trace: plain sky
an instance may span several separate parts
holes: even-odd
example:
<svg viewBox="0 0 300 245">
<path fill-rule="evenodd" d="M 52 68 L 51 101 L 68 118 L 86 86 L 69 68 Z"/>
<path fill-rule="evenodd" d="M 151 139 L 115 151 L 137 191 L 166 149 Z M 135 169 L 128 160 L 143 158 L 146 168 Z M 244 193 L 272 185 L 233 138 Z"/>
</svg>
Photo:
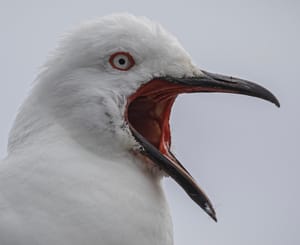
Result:
<svg viewBox="0 0 300 245">
<path fill-rule="evenodd" d="M 0 156 L 5 157 L 8 133 L 18 109 L 29 90 L 31 84 L 50 51 L 54 48 L 61 34 L 82 21 L 116 12 L 128 12 L 138 15 L 144 15 L 159 22 L 167 29 L 177 36 L 199 67 L 206 70 L 240 77 L 257 82 L 271 90 L 279 99 L 282 105 L 280 109 L 264 101 L 244 96 L 224 94 L 200 94 L 180 96 L 175 105 L 172 116 L 173 145 L 177 156 L 197 180 L 215 205 L 219 221 L 215 223 L 197 206 L 184 193 L 170 178 L 164 182 L 173 217 L 176 245 L 195 244 L 214 245 L 218 244 L 243 245 L 263 244 L 268 245 L 300 245 L 300 196 L 300 147 L 300 94 L 300 2 L 296 0 L 274 1 L 232 1 L 153 1 L 114 1 L 87 0 L 83 1 L 59 0 L 39 1 L 28 0 L 24 1 L 0 0 L 0 28 L 1 32 L 0 51 L 0 73 L 1 77 L 0 90 Z"/>
</svg>

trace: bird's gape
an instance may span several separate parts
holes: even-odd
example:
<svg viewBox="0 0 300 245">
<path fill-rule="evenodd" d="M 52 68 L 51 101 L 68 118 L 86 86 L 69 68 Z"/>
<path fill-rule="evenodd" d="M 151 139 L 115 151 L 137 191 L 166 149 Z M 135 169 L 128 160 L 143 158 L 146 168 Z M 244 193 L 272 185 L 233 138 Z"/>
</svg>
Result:
<svg viewBox="0 0 300 245">
<path fill-rule="evenodd" d="M 131 126 L 135 128 L 135 129 L 164 155 L 168 155 L 171 142 L 171 136 L 169 122 L 170 115 L 172 106 L 179 91 L 171 83 L 161 80 L 152 80 L 138 89 L 136 93 L 129 97 L 127 108 L 127 119 Z"/>
</svg>

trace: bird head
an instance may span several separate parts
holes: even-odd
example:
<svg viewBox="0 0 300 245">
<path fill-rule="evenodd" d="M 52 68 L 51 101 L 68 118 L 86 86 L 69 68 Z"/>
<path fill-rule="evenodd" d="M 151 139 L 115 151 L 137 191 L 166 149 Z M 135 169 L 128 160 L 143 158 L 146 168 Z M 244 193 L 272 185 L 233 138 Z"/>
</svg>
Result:
<svg viewBox="0 0 300 245">
<path fill-rule="evenodd" d="M 86 23 L 66 34 L 57 50 L 53 53 L 37 80 L 31 99 L 27 104 L 33 105 L 59 122 L 78 139 L 83 140 L 85 144 L 92 144 L 83 139 L 85 135 L 89 135 L 89 139 L 93 139 L 93 145 L 106 145 L 110 150 L 114 150 L 114 145 L 137 156 L 141 156 L 145 163 L 149 161 L 162 171 L 173 178 L 200 207 L 216 221 L 215 211 L 210 201 L 187 170 L 176 158 L 170 150 L 171 144 L 171 135 L 169 122 L 172 106 L 177 96 L 183 93 L 221 92 L 243 94 L 258 97 L 274 103 L 279 106 L 278 100 L 266 89 L 252 82 L 232 77 L 210 73 L 199 69 L 192 61 L 190 56 L 183 48 L 176 38 L 159 25 L 145 18 L 137 17 L 125 14 L 104 17 L 98 20 Z"/>
</svg>

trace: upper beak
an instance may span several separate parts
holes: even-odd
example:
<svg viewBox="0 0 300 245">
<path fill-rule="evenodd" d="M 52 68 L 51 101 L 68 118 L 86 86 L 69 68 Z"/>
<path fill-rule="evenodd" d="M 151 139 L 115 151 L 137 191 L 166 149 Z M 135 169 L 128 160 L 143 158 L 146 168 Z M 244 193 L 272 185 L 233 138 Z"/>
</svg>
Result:
<svg viewBox="0 0 300 245">
<path fill-rule="evenodd" d="M 165 77 L 164 79 L 174 83 L 185 85 L 187 90 L 186 92 L 218 92 L 231 93 L 242 94 L 246 95 L 260 98 L 269 101 L 273 103 L 278 107 L 280 107 L 280 104 L 278 100 L 270 91 L 259 85 L 253 82 L 248 81 L 243 79 L 237 78 L 230 76 L 223 75 L 202 71 L 203 75 L 202 76 L 181 78 Z"/>
</svg>

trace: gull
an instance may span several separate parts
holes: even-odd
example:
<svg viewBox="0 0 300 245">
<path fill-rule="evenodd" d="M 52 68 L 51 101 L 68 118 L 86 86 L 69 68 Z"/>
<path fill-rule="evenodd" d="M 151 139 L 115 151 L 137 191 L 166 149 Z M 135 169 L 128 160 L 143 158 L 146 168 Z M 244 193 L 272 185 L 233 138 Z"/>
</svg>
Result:
<svg viewBox="0 0 300 245">
<path fill-rule="evenodd" d="M 245 80 L 204 71 L 198 68 L 176 38 L 157 23 L 142 17 L 138 17 L 128 14 L 114 14 L 85 23 L 65 34 L 56 50 L 52 53 L 35 81 L 32 89 L 19 111 L 9 136 L 7 157 L 0 162 L 0 245 L 79 245 L 83 244 L 168 245 L 173 244 L 173 234 L 171 217 L 161 182 L 163 176 L 170 176 L 213 220 L 217 221 L 216 214 L 211 202 L 192 176 L 171 151 L 171 135 L 169 123 L 171 110 L 176 97 L 183 93 L 221 92 L 243 94 L 265 99 L 279 106 L 279 102 L 273 94 L 261 86 Z"/>
</svg>

